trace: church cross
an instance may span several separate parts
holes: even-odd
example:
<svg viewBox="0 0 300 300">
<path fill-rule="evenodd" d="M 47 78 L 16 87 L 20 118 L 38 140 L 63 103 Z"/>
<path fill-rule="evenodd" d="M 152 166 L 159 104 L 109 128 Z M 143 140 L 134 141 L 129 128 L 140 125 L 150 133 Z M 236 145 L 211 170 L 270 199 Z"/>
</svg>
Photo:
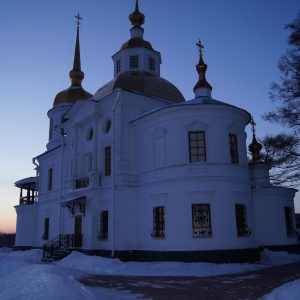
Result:
<svg viewBox="0 0 300 300">
<path fill-rule="evenodd" d="M 80 20 L 82 20 L 82 17 L 80 17 L 79 11 L 78 14 L 74 17 L 78 20 L 76 21 L 77 23 L 78 28 L 80 24 Z"/>
<path fill-rule="evenodd" d="M 203 49 L 204 47 L 201 42 L 200 39 L 199 40 L 196 45 L 198 46 L 201 57 L 203 53 Z"/>
</svg>

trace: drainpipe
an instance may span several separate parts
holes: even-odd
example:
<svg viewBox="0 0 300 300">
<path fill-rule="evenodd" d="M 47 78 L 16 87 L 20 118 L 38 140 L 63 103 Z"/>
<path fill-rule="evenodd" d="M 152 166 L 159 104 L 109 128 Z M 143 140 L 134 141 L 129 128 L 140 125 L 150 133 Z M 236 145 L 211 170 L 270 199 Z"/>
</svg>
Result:
<svg viewBox="0 0 300 300">
<path fill-rule="evenodd" d="M 113 204 L 112 216 L 113 226 L 113 243 L 111 257 L 113 258 L 115 254 L 116 240 L 116 223 L 115 212 L 116 202 L 116 178 L 115 180 L 116 172 L 116 116 L 116 108 L 119 101 L 120 91 L 118 88 L 117 92 L 117 96 L 112 110 L 113 114 L 113 152 L 112 150 L 113 156 L 113 183 L 112 182 L 113 190 L 113 196 L 112 200 Z"/>
<path fill-rule="evenodd" d="M 36 158 L 35 156 L 32 160 L 32 162 L 36 167 L 35 166 L 36 174 L 36 183 L 35 189 L 36 187 L 35 196 L 35 200 L 33 206 L 34 204 L 34 226 L 33 231 L 34 229 L 33 236 L 33 246 L 36 246 L 37 236 L 36 238 L 37 230 L 36 231 L 37 223 L 37 210 L 38 192 L 38 182 L 39 166 L 37 162 L 36 163 Z"/>
</svg>

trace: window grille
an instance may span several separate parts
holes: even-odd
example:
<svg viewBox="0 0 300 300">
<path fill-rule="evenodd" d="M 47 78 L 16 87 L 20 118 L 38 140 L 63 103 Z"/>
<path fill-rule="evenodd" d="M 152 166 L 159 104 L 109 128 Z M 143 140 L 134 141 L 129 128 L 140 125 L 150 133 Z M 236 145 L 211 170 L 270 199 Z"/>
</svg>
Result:
<svg viewBox="0 0 300 300">
<path fill-rule="evenodd" d="M 229 134 L 230 151 L 231 161 L 232 164 L 238 164 L 238 151 L 237 140 L 237 136 L 233 134 Z"/>
<path fill-rule="evenodd" d="M 110 176 L 111 174 L 111 148 L 110 146 L 105 148 L 105 176 Z"/>
<path fill-rule="evenodd" d="M 247 214 L 246 205 L 242 204 L 235 204 L 236 223 L 237 229 L 237 235 L 240 236 L 246 236 L 250 234 L 250 232 L 247 223 Z"/>
<path fill-rule="evenodd" d="M 160 207 L 154 207 L 153 210 L 153 226 L 152 237 L 156 237 L 163 238 L 165 237 L 165 208 L 162 206 L 158 206 Z"/>
<path fill-rule="evenodd" d="M 192 206 L 192 211 L 193 231 L 193 236 L 195 237 L 199 237 L 203 238 L 212 236 L 211 219 L 210 204 L 195 204 L 193 205 Z"/>
</svg>

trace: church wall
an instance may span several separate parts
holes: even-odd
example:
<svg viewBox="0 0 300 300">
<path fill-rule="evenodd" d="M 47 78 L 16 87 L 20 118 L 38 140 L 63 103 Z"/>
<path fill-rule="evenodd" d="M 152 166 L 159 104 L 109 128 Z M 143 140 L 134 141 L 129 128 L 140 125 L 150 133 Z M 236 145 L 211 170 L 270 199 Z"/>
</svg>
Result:
<svg viewBox="0 0 300 300">
<path fill-rule="evenodd" d="M 15 246 L 19 247 L 24 247 L 28 246 L 29 247 L 33 246 L 34 236 L 34 228 L 35 210 L 36 204 L 32 204 L 34 205 L 19 205 L 15 206 L 16 211 L 17 215 L 16 231 Z"/>
<path fill-rule="evenodd" d="M 277 187 L 268 187 L 264 188 L 258 188 L 254 193 L 253 202 L 254 200 L 254 212 L 256 231 L 256 237 L 259 245 L 267 246 L 297 244 L 297 239 L 296 234 L 287 235 L 287 230 L 285 212 L 285 207 L 288 207 L 292 209 L 292 214 L 294 217 L 294 205 L 293 200 L 294 194 L 293 190 Z M 295 230 L 295 221 L 293 217 L 293 227 Z"/>
</svg>

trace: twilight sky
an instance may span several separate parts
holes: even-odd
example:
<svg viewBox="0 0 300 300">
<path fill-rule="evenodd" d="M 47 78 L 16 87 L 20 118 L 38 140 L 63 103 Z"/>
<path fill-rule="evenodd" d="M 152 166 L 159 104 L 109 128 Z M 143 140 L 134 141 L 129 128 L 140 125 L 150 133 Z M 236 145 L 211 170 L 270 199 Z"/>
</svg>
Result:
<svg viewBox="0 0 300 300">
<path fill-rule="evenodd" d="M 113 65 L 111 56 L 119 50 L 122 44 L 128 40 L 130 27 L 128 16 L 134 10 L 135 0 L 85 0 L 53 0 L 49 1 L 33 0 L 0 0 L 0 33 L 1 99 L 0 122 L 1 128 L 0 137 L 2 141 L 0 149 L 1 164 L 0 173 L 0 232 L 14 232 L 16 220 L 14 206 L 18 204 L 19 190 L 14 187 L 14 182 L 26 177 L 35 176 L 32 158 L 44 152 L 48 137 L 48 119 L 47 114 L 57 93 L 69 87 L 68 73 L 72 68 L 76 32 L 75 15 L 79 12 L 83 19 L 81 26 L 81 63 L 85 76 L 83 87 L 93 94 L 103 85 L 113 78 Z M 283 29 L 284 25 L 292 21 L 300 9 L 299 0 L 187 0 L 139 0 L 139 7 L 146 17 L 144 39 L 150 41 L 154 49 L 162 53 L 161 76 L 176 85 L 187 100 L 194 98 L 193 88 L 198 78 L 195 66 L 198 61 L 198 51 L 195 43 L 200 39 L 204 46 L 204 59 L 208 66 L 206 79 L 213 86 L 212 97 L 247 110 L 253 115 L 257 124 L 257 138 L 267 133 L 275 133 L 285 129 L 265 122 L 260 118 L 262 114 L 273 109 L 277 105 L 269 100 L 268 95 L 270 83 L 278 80 L 280 74 L 277 67 L 280 56 L 287 48 L 287 31 Z M 296 211 L 300 213 L 300 196 L 298 192 L 295 203 Z M 250 125 L 246 132 L 251 137 Z"/>
</svg>

